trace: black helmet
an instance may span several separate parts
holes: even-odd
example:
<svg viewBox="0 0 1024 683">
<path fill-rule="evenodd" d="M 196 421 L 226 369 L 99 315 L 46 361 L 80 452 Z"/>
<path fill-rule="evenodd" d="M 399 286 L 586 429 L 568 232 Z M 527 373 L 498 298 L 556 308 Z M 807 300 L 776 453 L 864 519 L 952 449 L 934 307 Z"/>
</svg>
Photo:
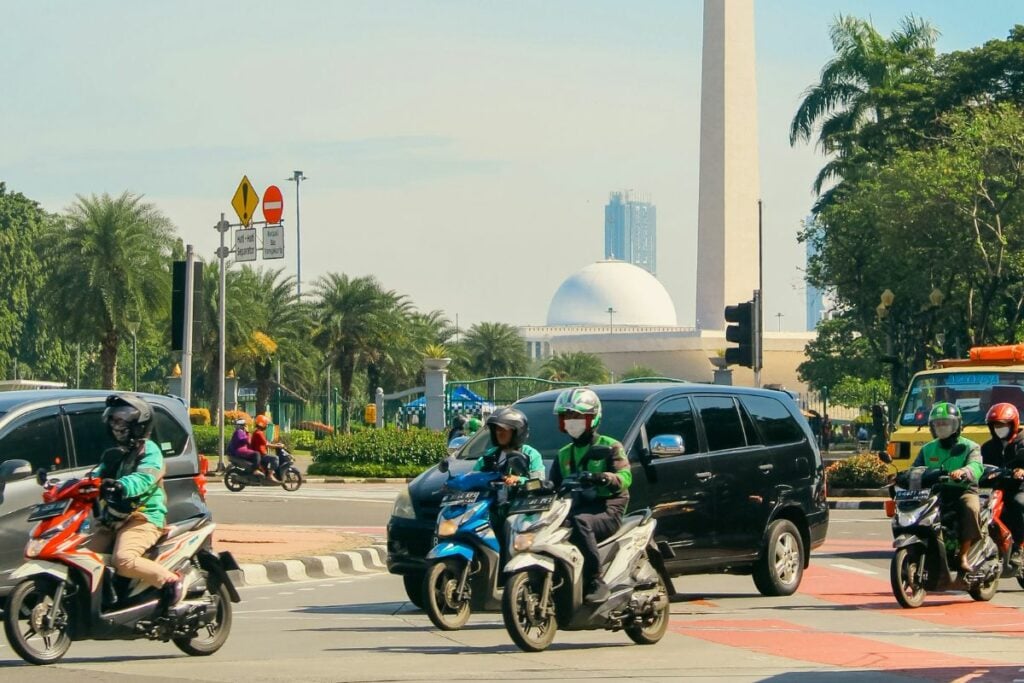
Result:
<svg viewBox="0 0 1024 683">
<path fill-rule="evenodd" d="M 518 449 L 526 442 L 529 433 L 527 417 L 520 410 L 511 407 L 499 409 L 488 417 L 485 424 L 490 431 L 492 445 L 499 446 L 495 434 L 495 428 L 499 426 L 504 427 L 512 431 L 512 438 L 508 448 Z"/>
<path fill-rule="evenodd" d="M 152 426 L 153 415 L 151 407 L 145 400 L 138 396 L 130 394 L 115 394 L 107 397 L 105 409 L 102 416 L 103 421 L 112 437 L 120 446 L 129 448 L 134 447 L 149 437 Z"/>
</svg>

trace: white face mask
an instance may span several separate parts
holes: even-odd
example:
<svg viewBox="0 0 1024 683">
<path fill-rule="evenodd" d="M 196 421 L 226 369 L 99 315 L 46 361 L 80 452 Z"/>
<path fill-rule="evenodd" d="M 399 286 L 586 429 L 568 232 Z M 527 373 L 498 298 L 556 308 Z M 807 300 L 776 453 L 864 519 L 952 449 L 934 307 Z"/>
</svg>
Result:
<svg viewBox="0 0 1024 683">
<path fill-rule="evenodd" d="M 938 422 L 934 425 L 934 429 L 937 439 L 945 439 L 956 433 L 956 425 L 943 421 L 945 422 Z"/>
<path fill-rule="evenodd" d="M 1010 432 L 1010 427 L 998 427 L 993 430 L 996 437 L 1000 439 L 1005 439 L 1009 436 Z"/>
<path fill-rule="evenodd" d="M 586 419 L 572 419 L 570 420 L 564 420 L 564 426 L 566 431 L 573 439 L 577 439 L 585 433 L 587 428 L 586 427 L 587 423 Z"/>
</svg>

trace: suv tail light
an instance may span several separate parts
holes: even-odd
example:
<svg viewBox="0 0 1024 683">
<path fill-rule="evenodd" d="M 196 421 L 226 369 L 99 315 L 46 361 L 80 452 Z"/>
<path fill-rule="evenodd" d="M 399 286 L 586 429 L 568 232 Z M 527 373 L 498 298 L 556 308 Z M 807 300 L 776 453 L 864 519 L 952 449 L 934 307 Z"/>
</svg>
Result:
<svg viewBox="0 0 1024 683">
<path fill-rule="evenodd" d="M 209 468 L 209 463 L 206 457 L 202 455 L 199 455 L 199 473 L 193 478 L 201 498 L 205 501 L 205 498 L 207 490 L 207 479 L 206 475 Z"/>
</svg>

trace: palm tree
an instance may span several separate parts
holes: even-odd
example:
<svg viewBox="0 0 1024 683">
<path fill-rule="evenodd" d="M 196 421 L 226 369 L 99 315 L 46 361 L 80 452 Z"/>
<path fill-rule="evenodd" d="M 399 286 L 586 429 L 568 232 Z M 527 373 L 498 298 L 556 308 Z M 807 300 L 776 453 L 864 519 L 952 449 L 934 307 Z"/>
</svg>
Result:
<svg viewBox="0 0 1024 683">
<path fill-rule="evenodd" d="M 193 386 L 210 400 L 211 414 L 216 422 L 219 414 L 220 398 L 218 377 L 219 369 L 219 265 L 215 262 L 205 262 L 203 267 L 201 297 L 194 304 L 198 343 L 194 355 L 194 361 L 202 380 Z M 240 360 L 236 352 L 245 341 L 250 338 L 255 328 L 252 319 L 253 306 L 250 293 L 247 288 L 246 278 L 241 271 L 227 270 L 225 277 L 225 326 L 226 330 L 225 353 L 225 373 L 232 371 Z"/>
<path fill-rule="evenodd" d="M 635 364 L 633 367 L 623 373 L 620 377 L 620 381 L 649 377 L 658 377 L 663 376 L 661 372 L 649 366 Z"/>
<path fill-rule="evenodd" d="M 117 384 L 117 353 L 131 318 L 145 322 L 169 307 L 170 273 L 170 256 L 174 243 L 174 230 L 171 222 L 152 205 L 143 201 L 142 196 L 126 192 L 115 199 L 108 194 L 77 197 L 77 201 L 67 211 L 63 221 L 51 229 L 45 242 L 52 269 L 47 289 L 48 305 L 54 320 L 72 342 L 99 343 L 103 388 L 114 389 Z"/>
<path fill-rule="evenodd" d="M 818 195 L 827 181 L 842 177 L 848 158 L 855 154 L 857 145 L 856 134 L 869 124 L 882 122 L 895 113 L 891 97 L 903 84 L 921 78 L 924 67 L 934 61 L 934 47 L 939 31 L 926 21 L 911 16 L 901 19 L 900 28 L 885 39 L 869 21 L 849 16 L 839 16 L 831 26 L 830 35 L 835 55 L 823 68 L 819 83 L 808 88 L 791 123 L 790 142 L 793 146 L 799 141 L 809 142 L 816 128 L 818 132 L 817 144 L 824 153 L 838 155 L 827 163 L 815 180 L 814 189 Z"/>
<path fill-rule="evenodd" d="M 371 276 L 351 278 L 343 274 L 329 274 L 320 278 L 314 285 L 315 295 L 313 306 L 315 324 L 313 343 L 324 352 L 328 363 L 339 372 L 342 398 L 342 429 L 347 431 L 349 426 L 353 380 L 358 366 L 372 360 L 378 360 L 392 342 L 395 331 L 396 313 L 408 305 L 404 297 L 390 290 L 383 290 L 378 281 Z"/>
<path fill-rule="evenodd" d="M 584 384 L 599 384 L 607 382 L 609 377 L 608 370 L 601 359 L 593 354 L 579 351 L 561 354 L 556 353 L 541 366 L 542 377 L 556 381 L 575 381 Z"/>
<path fill-rule="evenodd" d="M 524 373 L 529 364 L 525 341 L 515 327 L 504 323 L 482 322 L 472 326 L 466 334 L 462 344 L 469 370 L 478 377 L 490 377 L 520 375 Z M 493 401 L 495 392 L 494 381 L 488 383 L 489 399 Z"/>
</svg>

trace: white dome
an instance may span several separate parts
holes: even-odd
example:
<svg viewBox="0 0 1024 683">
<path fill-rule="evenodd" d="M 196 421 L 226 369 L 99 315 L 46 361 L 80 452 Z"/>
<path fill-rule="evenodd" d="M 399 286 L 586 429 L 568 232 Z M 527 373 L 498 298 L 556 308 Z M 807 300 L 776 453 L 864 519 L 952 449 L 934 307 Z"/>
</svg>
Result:
<svg viewBox="0 0 1024 683">
<path fill-rule="evenodd" d="M 642 268 L 623 261 L 600 261 L 587 266 L 566 279 L 557 290 L 549 306 L 547 317 L 547 326 L 580 325 L 609 325 L 609 317 L 614 325 L 677 326 L 675 307 L 666 289 L 655 277 Z M 608 308 L 614 309 L 609 316 Z"/>
</svg>

